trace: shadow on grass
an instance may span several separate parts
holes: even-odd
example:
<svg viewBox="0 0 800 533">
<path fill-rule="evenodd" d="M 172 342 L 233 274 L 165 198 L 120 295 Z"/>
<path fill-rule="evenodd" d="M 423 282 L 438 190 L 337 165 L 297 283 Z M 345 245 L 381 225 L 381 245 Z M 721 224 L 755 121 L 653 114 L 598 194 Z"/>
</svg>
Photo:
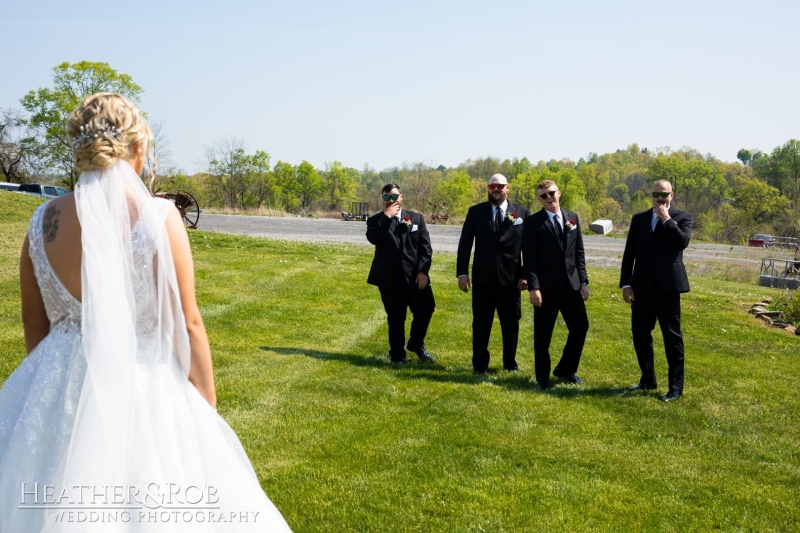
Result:
<svg viewBox="0 0 800 533">
<path fill-rule="evenodd" d="M 357 366 L 362 366 L 395 369 L 401 369 L 412 368 L 417 369 L 424 368 L 428 370 L 443 372 L 446 368 L 437 364 L 422 364 L 410 359 L 405 365 L 397 365 L 390 362 L 387 358 L 380 356 L 375 356 L 365 357 L 360 355 L 328 352 L 318 350 L 295 348 L 260 346 L 261 351 L 270 351 L 284 356 L 300 355 L 322 360 L 337 361 L 342 361 Z"/>
<path fill-rule="evenodd" d="M 399 378 L 410 380 L 424 379 L 441 383 L 476 385 L 487 383 L 513 390 L 527 390 L 565 399 L 581 396 L 589 396 L 610 398 L 626 396 L 627 388 L 576 387 L 557 379 L 551 382 L 551 391 L 543 392 L 535 380 L 524 374 L 489 369 L 486 374 L 476 375 L 470 370 L 452 370 L 438 364 L 421 363 L 411 359 L 404 366 L 393 364 L 384 356 L 374 356 L 366 357 L 354 354 L 328 352 L 319 350 L 283 347 L 260 346 L 261 351 L 267 351 L 286 356 L 298 355 L 321 360 L 340 361 L 356 366 L 382 368 L 396 371 Z"/>
</svg>

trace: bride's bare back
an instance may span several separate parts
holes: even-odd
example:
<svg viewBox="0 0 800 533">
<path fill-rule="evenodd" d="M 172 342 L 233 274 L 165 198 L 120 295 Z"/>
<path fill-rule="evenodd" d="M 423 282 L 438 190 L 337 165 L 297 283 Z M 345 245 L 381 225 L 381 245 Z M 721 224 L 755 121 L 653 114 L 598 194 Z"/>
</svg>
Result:
<svg viewBox="0 0 800 533">
<path fill-rule="evenodd" d="M 77 215 L 74 195 L 72 193 L 48 202 L 42 221 L 42 231 L 45 253 L 53 271 L 70 294 L 80 302 L 81 296 L 81 230 Z M 50 325 L 41 293 L 35 276 L 29 250 L 29 241 L 27 235 L 24 241 L 20 259 L 20 277 L 21 307 L 26 349 L 27 354 L 32 351 L 50 331 Z"/>
<path fill-rule="evenodd" d="M 51 200 L 45 210 L 42 222 L 43 237 L 45 253 L 54 272 L 71 295 L 77 300 L 81 301 L 81 229 L 76 210 L 74 193 L 59 198 Z"/>
</svg>

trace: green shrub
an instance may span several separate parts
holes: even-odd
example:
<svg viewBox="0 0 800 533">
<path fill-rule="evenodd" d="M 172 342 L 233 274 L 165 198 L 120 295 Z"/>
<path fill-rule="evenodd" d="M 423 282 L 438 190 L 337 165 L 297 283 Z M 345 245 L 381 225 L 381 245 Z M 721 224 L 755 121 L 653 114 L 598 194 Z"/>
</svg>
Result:
<svg viewBox="0 0 800 533">
<path fill-rule="evenodd" d="M 800 291 L 795 290 L 786 301 L 786 307 L 784 311 L 786 315 L 787 321 L 791 322 L 793 325 L 800 326 Z"/>
<path fill-rule="evenodd" d="M 771 308 L 777 310 L 783 311 L 785 315 L 786 321 L 796 326 L 800 326 L 800 290 L 791 291 L 786 290 L 781 293 L 781 295 L 772 302 Z"/>
</svg>

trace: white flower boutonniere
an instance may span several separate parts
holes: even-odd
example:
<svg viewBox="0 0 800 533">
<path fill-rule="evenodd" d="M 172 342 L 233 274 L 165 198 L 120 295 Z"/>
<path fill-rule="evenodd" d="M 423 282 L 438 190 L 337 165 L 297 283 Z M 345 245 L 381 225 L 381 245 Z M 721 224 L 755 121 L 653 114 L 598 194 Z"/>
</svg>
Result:
<svg viewBox="0 0 800 533">
<path fill-rule="evenodd" d="M 408 228 L 411 228 L 413 224 L 412 223 L 410 217 L 406 216 L 407 217 L 403 217 L 402 223 Z"/>
<path fill-rule="evenodd" d="M 564 225 L 567 232 L 569 232 L 575 229 L 577 225 L 575 221 L 571 220 L 567 220 Z"/>
<path fill-rule="evenodd" d="M 515 223 L 518 218 L 518 217 L 515 212 L 507 211 L 506 214 L 505 219 L 511 222 L 512 224 Z"/>
</svg>

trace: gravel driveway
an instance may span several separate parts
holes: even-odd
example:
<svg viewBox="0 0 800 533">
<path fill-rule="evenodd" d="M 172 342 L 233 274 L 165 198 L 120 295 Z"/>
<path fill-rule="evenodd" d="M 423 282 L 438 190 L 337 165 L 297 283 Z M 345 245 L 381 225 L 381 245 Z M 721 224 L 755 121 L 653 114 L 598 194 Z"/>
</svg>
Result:
<svg viewBox="0 0 800 533">
<path fill-rule="evenodd" d="M 199 219 L 199 230 L 289 240 L 316 242 L 336 242 L 370 246 L 365 236 L 365 223 L 358 221 L 349 222 L 333 219 L 313 219 L 297 217 L 278 217 L 204 214 Z M 716 272 L 733 279 L 757 279 L 762 257 L 790 258 L 791 254 L 785 251 L 727 245 L 692 242 L 684 254 L 684 260 L 690 273 L 712 275 Z M 583 236 L 588 266 L 619 267 L 625 243 L 625 239 L 602 236 Z M 456 253 L 461 229 L 459 225 L 428 225 L 434 252 Z"/>
</svg>

